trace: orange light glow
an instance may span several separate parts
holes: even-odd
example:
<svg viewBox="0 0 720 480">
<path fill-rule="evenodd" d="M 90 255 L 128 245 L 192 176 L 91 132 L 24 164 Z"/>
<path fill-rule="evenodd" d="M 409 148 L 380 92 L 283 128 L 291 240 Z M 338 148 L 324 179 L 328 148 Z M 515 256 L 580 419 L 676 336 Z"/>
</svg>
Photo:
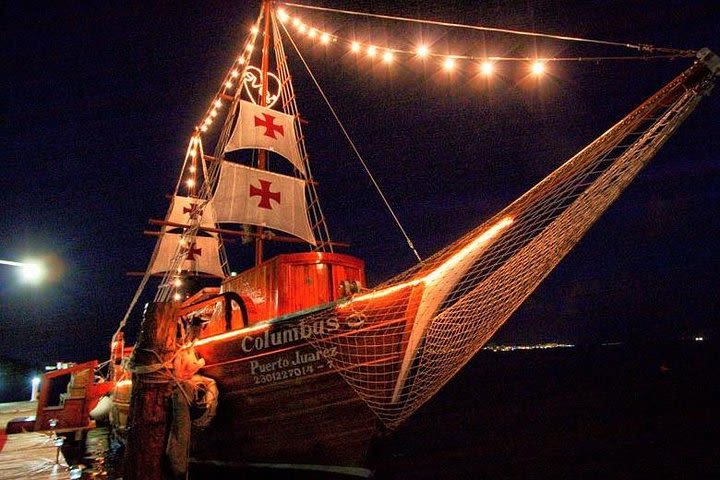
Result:
<svg viewBox="0 0 720 480">
<path fill-rule="evenodd" d="M 480 68 L 481 73 L 486 76 L 490 76 L 494 72 L 495 68 L 494 64 L 489 61 L 485 61 L 481 63 Z"/>
<path fill-rule="evenodd" d="M 308 33 L 308 37 L 311 38 L 315 38 L 315 37 L 317 34 L 317 29 L 315 28 L 311 28 Z"/>
<path fill-rule="evenodd" d="M 360 45 L 359 43 L 354 41 L 354 42 L 351 43 L 351 51 L 356 53 L 360 51 Z"/>
<path fill-rule="evenodd" d="M 418 47 L 416 52 L 417 54 L 420 58 L 424 58 L 428 56 L 429 54 L 429 50 L 427 46 L 423 45 L 422 45 Z"/>
<path fill-rule="evenodd" d="M 455 60 L 452 58 L 446 58 L 444 62 L 443 63 L 443 68 L 447 71 L 452 71 L 455 67 Z"/>
<path fill-rule="evenodd" d="M 259 30 L 257 26 L 253 25 L 250 30 L 253 35 L 257 34 Z"/>
<path fill-rule="evenodd" d="M 265 330 L 269 328 L 269 323 L 260 323 L 243 329 L 227 332 L 213 336 L 198 340 L 195 344 L 199 346 L 203 345 L 233 338 L 239 336 L 245 335 L 259 331 Z"/>
<path fill-rule="evenodd" d="M 376 47 L 372 45 L 368 47 L 367 51 L 367 55 L 370 57 L 374 57 L 377 51 L 377 47 Z"/>
<path fill-rule="evenodd" d="M 219 100 L 216 100 L 214 104 L 216 108 L 218 108 L 222 107 L 222 101 L 218 99 Z"/>
<path fill-rule="evenodd" d="M 321 43 L 326 44 L 329 42 L 330 38 L 329 34 L 325 32 L 323 32 L 320 37 L 320 41 Z"/>
<path fill-rule="evenodd" d="M 305 33 L 307 30 L 306 24 L 300 23 L 298 27 L 298 29 L 301 33 Z"/>
<path fill-rule="evenodd" d="M 392 52 L 386 51 L 383 55 L 383 61 L 386 63 L 392 63 L 394 57 Z"/>
<path fill-rule="evenodd" d="M 537 61 L 532 64 L 531 69 L 532 73 L 537 76 L 539 76 L 545 73 L 545 63 L 541 61 Z"/>
</svg>

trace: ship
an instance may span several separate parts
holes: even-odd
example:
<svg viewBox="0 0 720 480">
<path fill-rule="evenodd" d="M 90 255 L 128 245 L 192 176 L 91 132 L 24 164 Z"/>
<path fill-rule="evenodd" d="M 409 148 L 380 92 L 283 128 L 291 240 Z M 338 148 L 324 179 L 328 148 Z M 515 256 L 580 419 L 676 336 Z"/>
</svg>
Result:
<svg viewBox="0 0 720 480">
<path fill-rule="evenodd" d="M 129 375 L 166 375 L 178 382 L 195 382 L 187 401 L 202 400 L 198 424 L 189 435 L 189 462 L 198 466 L 306 469 L 367 476 L 367 455 L 374 437 L 396 428 L 423 405 L 474 356 L 611 205 L 710 90 L 720 71 L 720 59 L 708 49 L 692 52 L 692 65 L 514 202 L 437 253 L 378 285 L 368 286 L 363 260 L 339 251 L 347 245 L 332 240 L 321 206 L 304 139 L 308 127 L 302 116 L 284 48 L 295 45 L 289 29 L 311 29 L 271 1 L 265 1 L 239 55 L 190 138 L 177 183 L 164 219 L 150 221 L 159 228 L 157 243 L 138 290 L 112 342 L 111 380 L 116 383 L 114 419 L 120 431 L 125 425 L 129 403 Z M 156 277 L 160 278 L 154 304 L 171 306 L 177 314 L 177 354 L 150 367 L 128 356 L 120 334 L 144 288 Z M 229 248 L 254 248 L 254 264 L 236 274 L 230 267 Z M 268 243 L 288 245 L 288 251 L 266 259 L 265 247 Z M 339 41 L 335 35 L 317 30 L 314 34 L 326 41 Z M 672 55 L 689 56 L 685 50 Z"/>
</svg>

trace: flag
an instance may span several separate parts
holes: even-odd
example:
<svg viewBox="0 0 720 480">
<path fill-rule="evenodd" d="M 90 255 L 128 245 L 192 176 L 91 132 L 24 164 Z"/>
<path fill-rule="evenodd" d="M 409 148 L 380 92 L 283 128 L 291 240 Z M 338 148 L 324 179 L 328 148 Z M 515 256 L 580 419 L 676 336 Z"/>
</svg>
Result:
<svg viewBox="0 0 720 480">
<path fill-rule="evenodd" d="M 166 221 L 187 225 L 191 225 L 191 216 L 196 214 L 201 216 L 200 226 L 205 227 L 215 228 L 214 212 L 211 204 L 207 203 L 203 205 L 204 201 L 200 199 L 181 196 L 174 196 L 169 214 Z"/>
<path fill-rule="evenodd" d="M 248 148 L 257 148 L 269 150 L 281 155 L 291 162 L 295 168 L 305 176 L 305 169 L 298 145 L 294 127 L 294 120 L 293 116 L 260 106 L 248 101 L 240 100 L 239 105 L 240 114 L 234 130 L 225 147 L 225 152 Z"/>
<path fill-rule="evenodd" d="M 315 246 L 316 242 L 308 221 L 305 191 L 305 181 L 300 179 L 223 161 L 221 171 L 212 203 L 218 224 L 223 222 L 258 225 L 280 230 L 296 236 Z"/>
<path fill-rule="evenodd" d="M 181 270 L 185 271 L 203 273 L 221 277 L 225 276 L 220 262 L 219 249 L 219 239 L 215 236 L 199 236 L 183 238 L 181 234 L 175 233 L 163 233 L 159 240 L 156 252 L 149 268 L 149 273 L 163 273 L 179 266 Z M 174 262 L 176 256 L 179 256 L 178 262 Z"/>
</svg>

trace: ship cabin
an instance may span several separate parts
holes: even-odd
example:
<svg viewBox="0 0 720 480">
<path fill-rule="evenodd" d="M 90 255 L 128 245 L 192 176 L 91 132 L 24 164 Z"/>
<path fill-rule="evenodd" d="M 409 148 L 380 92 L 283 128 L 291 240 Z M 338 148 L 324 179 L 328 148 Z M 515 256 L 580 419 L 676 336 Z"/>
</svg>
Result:
<svg viewBox="0 0 720 480">
<path fill-rule="evenodd" d="M 333 302 L 358 291 L 365 283 L 364 261 L 349 255 L 323 252 L 307 252 L 278 255 L 254 267 L 225 279 L 219 288 L 204 288 L 183 302 L 182 313 L 195 312 L 217 304 L 217 295 L 224 295 L 227 300 L 223 305 L 231 305 L 231 314 L 214 310 L 200 332 L 200 339 L 253 325 L 268 320 L 300 312 Z"/>
</svg>

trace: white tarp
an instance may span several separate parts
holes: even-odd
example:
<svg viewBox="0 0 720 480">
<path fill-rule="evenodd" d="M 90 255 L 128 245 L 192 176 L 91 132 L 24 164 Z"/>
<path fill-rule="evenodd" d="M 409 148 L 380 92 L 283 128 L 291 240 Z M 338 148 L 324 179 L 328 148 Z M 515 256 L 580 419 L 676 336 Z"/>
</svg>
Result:
<svg viewBox="0 0 720 480">
<path fill-rule="evenodd" d="M 239 104 L 240 112 L 239 119 L 225 147 L 225 152 L 249 148 L 257 148 L 269 150 L 281 155 L 290 161 L 297 170 L 306 175 L 303 161 L 300 153 L 294 128 L 294 120 L 293 116 L 260 106 L 248 101 L 240 100 Z"/>
<path fill-rule="evenodd" d="M 256 225 L 280 230 L 296 236 L 315 246 L 316 242 L 308 221 L 305 191 L 305 181 L 295 178 L 224 161 L 221 167 L 221 171 L 215 194 L 212 203 L 218 224 L 223 222 Z"/>
</svg>

